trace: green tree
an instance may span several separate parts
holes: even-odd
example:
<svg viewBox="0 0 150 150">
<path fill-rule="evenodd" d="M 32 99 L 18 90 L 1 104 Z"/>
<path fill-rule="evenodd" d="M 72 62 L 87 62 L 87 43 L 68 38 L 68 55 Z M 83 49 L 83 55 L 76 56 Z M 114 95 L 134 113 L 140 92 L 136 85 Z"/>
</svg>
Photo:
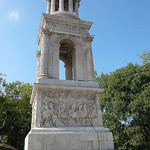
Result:
<svg viewBox="0 0 150 150">
<path fill-rule="evenodd" d="M 22 150 L 24 146 L 24 139 L 30 129 L 31 119 L 31 109 L 30 102 L 29 104 L 32 88 L 32 87 L 29 83 L 25 83 L 27 84 L 17 81 L 12 83 L 6 84 L 6 82 L 3 86 L 3 89 L 4 93 L 3 98 L 4 100 L 2 104 L 1 102 L 0 109 L 0 136 L 1 142 L 5 142 L 10 145 L 18 149 L 18 150 Z"/>
<path fill-rule="evenodd" d="M 101 74 L 97 79 L 99 86 L 104 88 L 105 90 L 101 97 L 101 106 L 103 114 L 103 118 L 104 126 L 110 128 L 114 135 L 115 148 L 119 150 L 150 150 L 150 63 L 148 59 L 144 58 L 148 56 L 147 54 L 143 55 L 142 53 L 143 65 L 140 66 L 136 64 L 134 65 L 131 63 L 124 67 L 113 72 L 109 74 Z"/>
<path fill-rule="evenodd" d="M 144 65 L 148 63 L 150 63 L 150 50 L 144 50 L 144 54 L 143 52 L 142 55 L 137 55 L 141 60 L 142 61 Z"/>
<path fill-rule="evenodd" d="M 5 82 L 6 81 L 2 78 L 7 75 L 3 75 L 1 72 L 0 75 L 0 103 L 2 99 L 1 99 L 3 95 L 3 86 Z"/>
</svg>

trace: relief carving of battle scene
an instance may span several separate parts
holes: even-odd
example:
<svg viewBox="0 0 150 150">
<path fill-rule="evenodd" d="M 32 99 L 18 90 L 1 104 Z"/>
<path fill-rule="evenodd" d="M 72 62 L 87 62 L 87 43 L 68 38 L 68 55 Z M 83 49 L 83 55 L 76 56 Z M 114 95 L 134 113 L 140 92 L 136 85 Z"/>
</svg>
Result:
<svg viewBox="0 0 150 150">
<path fill-rule="evenodd" d="M 96 102 L 96 95 L 82 94 L 76 93 L 48 92 L 43 92 L 42 96 L 41 109 L 41 127 L 69 127 L 74 126 L 81 127 L 79 126 L 86 127 L 93 126 L 93 118 L 97 118 L 98 116 Z"/>
</svg>

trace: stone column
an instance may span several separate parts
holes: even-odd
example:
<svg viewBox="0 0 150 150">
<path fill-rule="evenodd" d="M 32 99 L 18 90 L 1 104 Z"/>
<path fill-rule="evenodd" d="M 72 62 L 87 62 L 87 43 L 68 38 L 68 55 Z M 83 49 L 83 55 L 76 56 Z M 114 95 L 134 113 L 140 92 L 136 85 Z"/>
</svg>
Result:
<svg viewBox="0 0 150 150">
<path fill-rule="evenodd" d="M 40 47 L 41 51 L 40 66 L 40 78 L 47 77 L 48 77 L 48 58 L 49 44 L 48 45 L 49 41 L 49 37 L 47 35 L 46 36 L 44 32 L 42 32 L 41 41 L 40 40 L 41 44 L 40 42 L 41 48 Z"/>
<path fill-rule="evenodd" d="M 76 0 L 75 5 L 75 12 L 77 16 L 79 15 L 78 12 L 79 4 L 78 0 Z"/>
<path fill-rule="evenodd" d="M 59 11 L 64 11 L 64 0 L 59 0 Z"/>
<path fill-rule="evenodd" d="M 72 14 L 73 10 L 73 0 L 69 0 L 69 12 L 71 12 Z"/>
<path fill-rule="evenodd" d="M 51 13 L 54 13 L 55 11 L 55 0 L 51 0 Z"/>
<path fill-rule="evenodd" d="M 47 14 L 50 14 L 51 4 L 50 0 L 45 1 L 47 2 Z"/>
</svg>

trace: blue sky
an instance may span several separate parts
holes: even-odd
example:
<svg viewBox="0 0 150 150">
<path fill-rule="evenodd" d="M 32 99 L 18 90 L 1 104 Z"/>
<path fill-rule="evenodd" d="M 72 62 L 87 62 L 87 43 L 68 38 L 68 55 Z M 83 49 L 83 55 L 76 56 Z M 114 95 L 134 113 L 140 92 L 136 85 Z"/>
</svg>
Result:
<svg viewBox="0 0 150 150">
<path fill-rule="evenodd" d="M 150 49 L 150 0 L 81 0 L 80 13 L 80 17 L 82 20 L 94 22 L 90 32 L 95 38 L 92 44 L 93 53 L 95 70 L 97 70 L 98 74 L 102 72 L 107 73 L 112 72 L 119 68 L 126 66 L 128 62 L 137 63 L 141 63 L 140 62 L 136 55 L 142 53 L 142 49 Z M 45 0 L 20 0 L 22 1 L 14 0 L 0 0 L 0 72 L 8 75 L 6 78 L 8 82 L 16 81 L 16 80 L 33 83 L 35 82 L 36 72 L 36 68 L 37 60 L 35 56 L 38 46 L 36 43 L 42 13 L 45 13 L 46 9 Z"/>
</svg>

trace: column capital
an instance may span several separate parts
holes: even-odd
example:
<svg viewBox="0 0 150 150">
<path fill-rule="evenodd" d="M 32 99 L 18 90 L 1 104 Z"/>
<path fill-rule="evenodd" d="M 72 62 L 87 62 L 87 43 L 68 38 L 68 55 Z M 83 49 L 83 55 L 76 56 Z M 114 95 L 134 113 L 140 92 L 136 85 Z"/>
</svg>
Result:
<svg viewBox="0 0 150 150">
<path fill-rule="evenodd" d="M 43 36 L 47 35 L 46 36 L 50 37 L 52 35 L 51 31 L 47 30 L 49 29 L 41 28 L 41 35 Z"/>
</svg>

